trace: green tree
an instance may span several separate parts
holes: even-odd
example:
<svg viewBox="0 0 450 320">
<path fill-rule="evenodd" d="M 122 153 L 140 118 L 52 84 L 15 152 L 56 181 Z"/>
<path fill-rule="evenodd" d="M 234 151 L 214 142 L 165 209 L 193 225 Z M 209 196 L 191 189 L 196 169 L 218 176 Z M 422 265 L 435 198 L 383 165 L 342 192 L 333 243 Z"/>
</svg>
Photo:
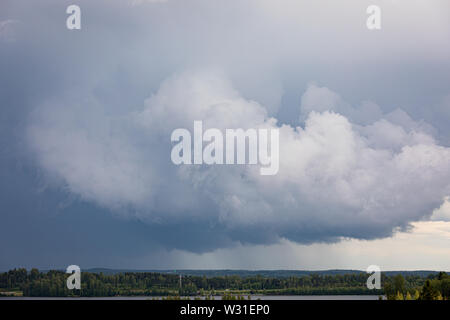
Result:
<svg viewBox="0 0 450 320">
<path fill-rule="evenodd" d="M 395 292 L 400 293 L 403 295 L 405 292 L 406 291 L 405 286 L 405 281 L 404 277 L 400 274 L 399 274 L 394 277 L 393 282 Z"/>
<path fill-rule="evenodd" d="M 445 279 L 450 277 L 444 272 L 439 272 L 438 276 L 438 280 L 443 280 Z"/>
<path fill-rule="evenodd" d="M 440 294 L 432 284 L 430 280 L 427 280 L 424 285 L 421 292 L 420 297 L 421 300 L 435 300 Z"/>
<path fill-rule="evenodd" d="M 450 279 L 448 276 L 442 280 L 441 283 L 441 292 L 444 299 L 450 299 Z"/>
</svg>

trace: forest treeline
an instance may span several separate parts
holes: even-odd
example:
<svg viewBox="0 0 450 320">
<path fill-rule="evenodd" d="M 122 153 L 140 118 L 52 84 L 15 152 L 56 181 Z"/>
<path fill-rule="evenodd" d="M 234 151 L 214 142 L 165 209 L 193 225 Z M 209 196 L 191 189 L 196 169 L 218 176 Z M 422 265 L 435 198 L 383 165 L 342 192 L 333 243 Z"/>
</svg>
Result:
<svg viewBox="0 0 450 320">
<path fill-rule="evenodd" d="M 436 275 L 433 275 L 426 278 L 424 283 L 420 286 L 411 286 L 403 276 L 397 275 L 387 280 L 383 285 L 384 292 L 388 300 L 450 300 L 450 276 L 444 272 L 440 272 Z"/>
<path fill-rule="evenodd" d="M 400 274 L 393 276 L 382 275 L 383 288 L 379 290 L 369 290 L 366 286 L 368 275 L 364 273 L 327 275 L 312 274 L 308 275 L 277 278 L 257 276 L 247 277 L 241 277 L 237 275 L 207 277 L 182 275 L 180 287 L 180 276 L 176 274 L 149 272 L 129 272 L 113 274 L 82 272 L 81 277 L 81 290 L 68 290 L 66 284 L 69 275 L 62 271 L 54 270 L 46 272 L 41 272 L 36 269 L 28 270 L 21 268 L 0 273 L 0 291 L 7 292 L 20 292 L 25 296 L 45 296 L 49 297 L 80 296 L 90 297 L 101 296 L 174 296 L 219 295 L 228 292 L 239 294 L 296 295 L 385 295 L 390 299 L 449 299 L 450 277 L 444 273 L 424 277 L 419 275 L 408 275 L 404 277 Z"/>
</svg>

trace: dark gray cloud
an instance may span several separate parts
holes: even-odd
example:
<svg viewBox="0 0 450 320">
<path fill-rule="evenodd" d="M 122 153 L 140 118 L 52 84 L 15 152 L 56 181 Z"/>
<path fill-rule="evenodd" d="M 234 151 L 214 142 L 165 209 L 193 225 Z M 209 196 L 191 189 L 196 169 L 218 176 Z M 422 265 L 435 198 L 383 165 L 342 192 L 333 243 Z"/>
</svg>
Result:
<svg viewBox="0 0 450 320">
<path fill-rule="evenodd" d="M 2 217 L 5 241 L 17 233 L 23 239 L 16 244 L 2 241 L 1 256 L 6 261 L 24 261 L 27 253 L 49 257 L 51 264 L 62 263 L 69 247 L 85 262 L 97 255 L 112 265 L 128 254 L 171 249 L 205 252 L 237 243 L 272 243 L 284 238 L 303 243 L 336 241 L 343 237 L 367 239 L 390 236 L 395 228 L 407 228 L 410 222 L 427 218 L 449 193 L 449 132 L 450 54 L 449 19 L 443 13 L 450 5 L 444 1 L 433 1 L 425 7 L 420 2 L 385 5 L 383 30 L 373 34 L 364 29 L 366 3 L 356 0 L 350 8 L 329 1 L 325 11 L 323 4 L 258 1 L 243 2 L 167 1 L 82 1 L 82 31 L 70 31 L 65 28 L 65 9 L 72 1 L 41 1 L 31 9 L 29 1 L 2 1 L 0 13 L 0 76 L 2 192 Z M 281 128 L 280 174 L 270 180 L 255 175 L 251 168 L 177 168 L 170 163 L 170 130 L 191 125 L 194 119 L 202 119 L 214 127 L 274 126 L 272 116 Z M 425 22 L 416 30 L 419 13 Z M 212 106 L 222 102 L 227 108 L 218 110 Z"/>
</svg>

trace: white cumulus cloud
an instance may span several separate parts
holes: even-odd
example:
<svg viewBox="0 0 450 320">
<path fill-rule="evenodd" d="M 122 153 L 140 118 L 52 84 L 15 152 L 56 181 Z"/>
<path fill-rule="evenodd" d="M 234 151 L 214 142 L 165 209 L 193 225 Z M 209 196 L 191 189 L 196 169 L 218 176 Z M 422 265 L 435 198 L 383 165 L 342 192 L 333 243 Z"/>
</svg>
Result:
<svg viewBox="0 0 450 320">
<path fill-rule="evenodd" d="M 356 110 L 336 93 L 325 87 L 310 86 L 303 96 L 299 114 L 305 118 L 295 127 L 278 123 L 261 103 L 244 98 L 222 74 L 215 72 L 184 72 L 166 79 L 155 93 L 148 98 L 139 110 L 128 113 L 125 105 L 122 110 L 112 110 L 96 102 L 95 98 L 71 102 L 51 101 L 35 110 L 28 128 L 28 141 L 42 167 L 71 193 L 124 214 L 136 216 L 145 221 L 169 225 L 180 222 L 204 224 L 204 228 L 218 228 L 233 241 L 273 242 L 283 238 L 302 243 L 332 241 L 344 238 L 370 239 L 388 236 L 398 228 L 407 228 L 410 223 L 428 217 L 433 210 L 441 205 L 443 198 L 450 194 L 450 148 L 438 145 L 425 124 L 417 123 L 401 110 L 384 116 L 373 102 L 362 104 L 377 115 L 372 122 L 355 117 Z M 170 159 L 170 133 L 177 128 L 192 128 L 194 120 L 203 120 L 205 128 L 280 128 L 280 170 L 276 176 L 260 176 L 257 166 L 174 166 Z M 247 239 L 251 232 L 263 234 L 260 238 Z"/>
</svg>

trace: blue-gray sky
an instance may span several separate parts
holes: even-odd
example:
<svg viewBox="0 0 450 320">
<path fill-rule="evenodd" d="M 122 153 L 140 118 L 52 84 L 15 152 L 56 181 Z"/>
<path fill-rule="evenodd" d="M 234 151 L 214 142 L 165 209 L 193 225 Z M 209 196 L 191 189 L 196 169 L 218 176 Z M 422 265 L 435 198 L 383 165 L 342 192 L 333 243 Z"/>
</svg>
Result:
<svg viewBox="0 0 450 320">
<path fill-rule="evenodd" d="M 373 263 L 390 269 L 413 268 L 450 269 L 449 239 L 450 208 L 445 199 L 450 195 L 450 4 L 446 0 L 418 1 L 271 1 L 267 0 L 241 1 L 172 0 L 162 1 L 3 1 L 0 8 L 0 270 L 20 266 L 49 268 L 77 264 L 83 267 L 175 268 L 361 268 Z M 174 128 L 191 127 L 194 120 L 203 120 L 208 127 L 226 128 L 267 126 L 280 128 L 280 172 L 274 177 L 260 177 L 250 166 L 175 167 L 170 160 L 170 134 Z M 366 7 L 377 3 L 382 9 L 382 30 L 371 31 L 366 28 Z M 66 7 L 72 3 L 81 6 L 81 30 L 66 29 Z M 407 247 L 416 242 L 415 251 Z"/>
</svg>

